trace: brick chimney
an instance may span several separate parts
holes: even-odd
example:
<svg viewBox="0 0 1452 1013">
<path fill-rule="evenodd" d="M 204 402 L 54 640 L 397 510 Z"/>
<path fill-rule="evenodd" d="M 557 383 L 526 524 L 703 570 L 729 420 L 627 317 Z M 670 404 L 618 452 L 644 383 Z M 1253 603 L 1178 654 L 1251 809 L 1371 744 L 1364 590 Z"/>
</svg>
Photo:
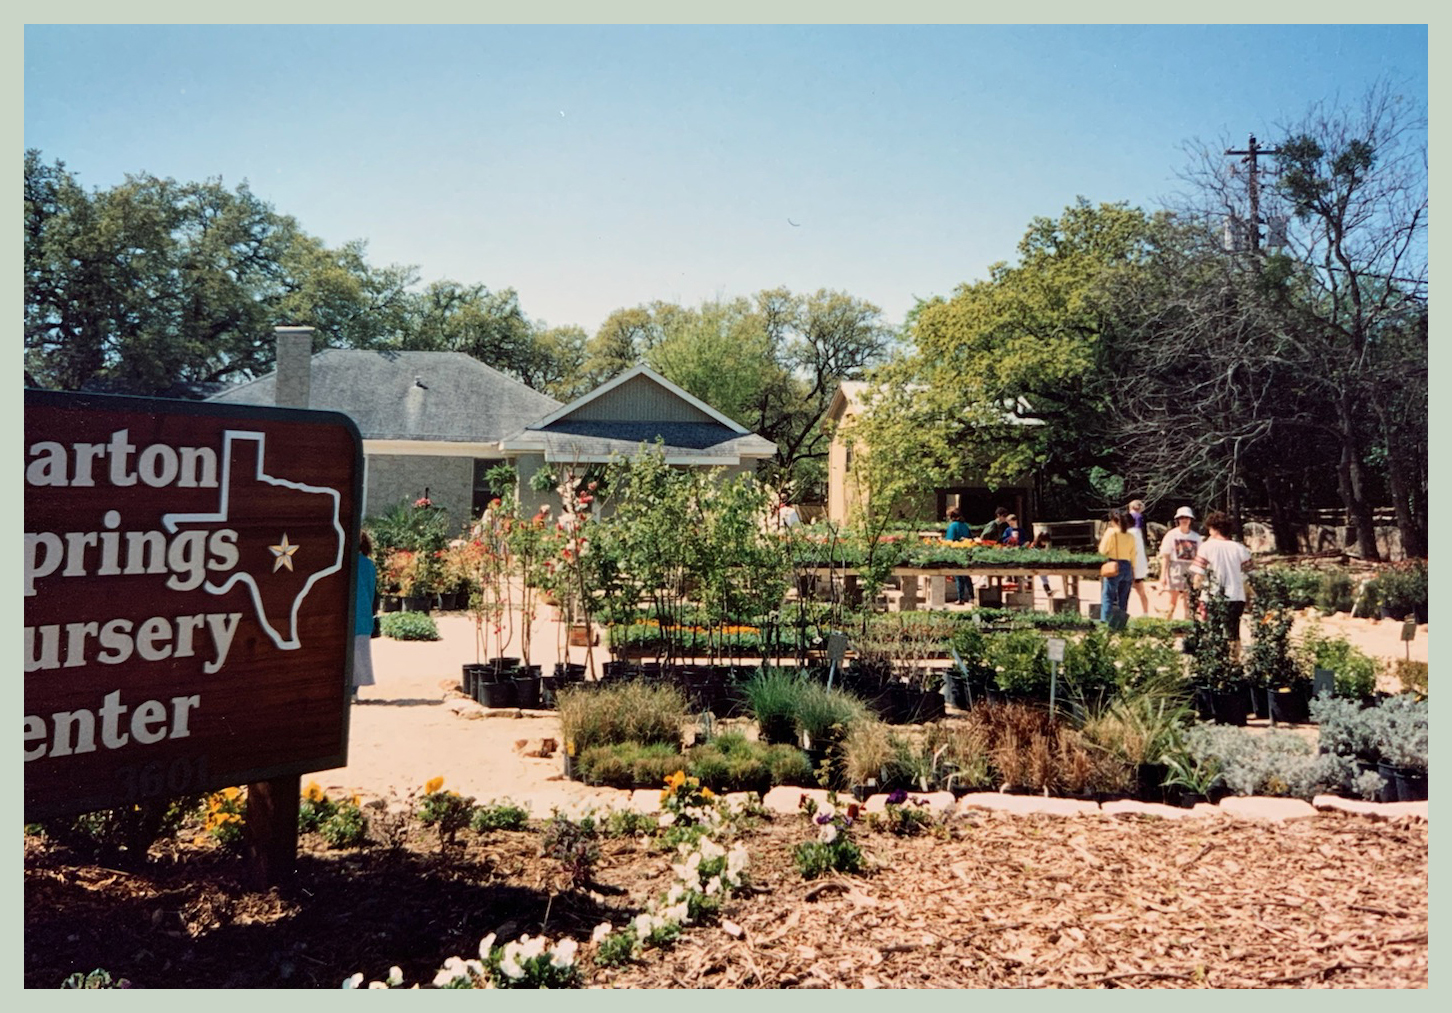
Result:
<svg viewBox="0 0 1452 1013">
<path fill-rule="evenodd" d="M 275 328 L 276 340 L 276 369 L 275 402 L 278 407 L 305 408 L 309 406 L 311 361 L 314 328 L 307 326 L 280 326 Z"/>
</svg>

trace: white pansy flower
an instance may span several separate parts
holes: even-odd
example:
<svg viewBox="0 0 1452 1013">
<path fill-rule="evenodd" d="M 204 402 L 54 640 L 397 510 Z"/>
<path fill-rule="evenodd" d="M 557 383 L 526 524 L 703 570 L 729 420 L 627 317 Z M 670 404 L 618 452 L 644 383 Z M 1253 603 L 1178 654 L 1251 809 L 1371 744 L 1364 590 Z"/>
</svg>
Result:
<svg viewBox="0 0 1452 1013">
<path fill-rule="evenodd" d="M 524 975 L 524 971 L 518 960 L 518 945 L 511 942 L 504 947 L 499 966 L 500 971 L 513 980 L 521 979 Z"/>
<path fill-rule="evenodd" d="M 727 870 L 729 875 L 738 876 L 748 863 L 748 854 L 744 845 L 737 843 L 727 855 Z"/>
<path fill-rule="evenodd" d="M 367 987 L 369 989 L 388 989 L 389 985 L 385 984 L 384 982 L 375 980 L 370 982 Z"/>
<path fill-rule="evenodd" d="M 568 937 L 559 941 L 552 950 L 551 966 L 558 969 L 567 968 L 573 965 L 578 944 L 574 939 Z"/>
<path fill-rule="evenodd" d="M 479 956 L 481 960 L 489 960 L 496 937 L 496 933 L 491 933 L 481 939 L 479 946 Z"/>
<path fill-rule="evenodd" d="M 726 849 L 708 837 L 703 837 L 700 842 L 700 853 L 704 858 L 711 859 L 724 857 L 727 853 Z"/>
<path fill-rule="evenodd" d="M 669 812 L 663 812 L 658 819 L 658 825 L 663 828 L 672 826 L 676 821 L 676 814 Z"/>
<path fill-rule="evenodd" d="M 819 834 L 819 838 L 822 843 L 830 844 L 836 840 L 838 833 L 836 826 L 832 822 L 822 826 Z"/>
<path fill-rule="evenodd" d="M 682 902 L 666 908 L 662 911 L 662 917 L 667 920 L 679 923 L 684 923 L 689 921 L 689 908 L 686 902 Z"/>
<path fill-rule="evenodd" d="M 643 939 L 649 936 L 652 930 L 655 920 L 649 913 L 643 912 L 635 918 L 633 923 L 638 936 Z"/>
<path fill-rule="evenodd" d="M 592 934 L 591 941 L 598 944 L 611 934 L 613 927 L 609 921 L 603 922 L 596 926 Z"/>
<path fill-rule="evenodd" d="M 364 976 L 360 971 L 342 981 L 341 989 L 357 989 L 363 980 Z"/>
<path fill-rule="evenodd" d="M 525 935 L 520 937 L 520 959 L 534 959 L 544 954 L 549 947 L 549 940 L 543 936 L 532 937 Z"/>
<path fill-rule="evenodd" d="M 467 970 L 463 961 L 458 956 L 451 956 L 445 960 L 443 967 L 437 972 L 432 982 L 435 988 L 440 988 L 446 986 L 458 978 L 467 976 Z"/>
<path fill-rule="evenodd" d="M 396 987 L 402 984 L 403 980 L 403 973 L 401 967 L 394 965 L 390 967 L 388 976 L 385 980 L 388 986 L 392 987 Z"/>
<path fill-rule="evenodd" d="M 685 886 L 678 882 L 669 889 L 667 896 L 667 904 L 675 904 L 681 899 L 685 892 Z"/>
<path fill-rule="evenodd" d="M 721 890 L 721 880 L 719 876 L 711 879 L 706 883 L 705 892 L 706 896 L 711 896 Z"/>
</svg>

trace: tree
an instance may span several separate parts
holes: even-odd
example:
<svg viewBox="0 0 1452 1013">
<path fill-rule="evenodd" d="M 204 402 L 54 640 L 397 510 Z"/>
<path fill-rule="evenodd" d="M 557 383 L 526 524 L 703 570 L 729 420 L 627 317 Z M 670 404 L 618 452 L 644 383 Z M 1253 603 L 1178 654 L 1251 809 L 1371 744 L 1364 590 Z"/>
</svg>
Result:
<svg viewBox="0 0 1452 1013">
<path fill-rule="evenodd" d="M 1081 197 L 1056 219 L 1035 217 L 1018 247 L 1018 264 L 992 264 L 988 279 L 959 286 L 950 299 L 934 298 L 916 308 L 910 334 L 913 344 L 904 361 L 919 399 L 929 402 L 959 454 L 959 470 L 980 470 L 990 483 L 1009 481 L 1033 471 L 1048 484 L 1045 498 L 1062 510 L 1081 507 L 1099 495 L 1120 497 L 1125 462 L 1109 435 L 1107 421 L 1115 409 L 1115 392 L 1098 382 L 1118 323 L 1112 292 L 1144 274 L 1156 235 L 1167 227 L 1166 219 L 1120 203 L 1093 205 Z"/>
<path fill-rule="evenodd" d="M 27 372 L 37 384 L 64 389 L 99 389 L 122 393 L 195 395 L 204 385 L 253 377 L 270 366 L 274 352 L 272 326 L 283 323 L 319 325 L 321 339 L 352 347 L 377 347 L 398 322 L 410 268 L 371 269 L 365 262 L 361 242 L 332 252 L 252 193 L 245 182 L 233 191 L 217 180 L 185 184 L 140 173 L 109 190 L 85 191 L 59 161 L 46 166 L 37 150 L 25 154 L 25 343 Z"/>
<path fill-rule="evenodd" d="M 1355 109 L 1316 104 L 1298 121 L 1282 126 L 1276 157 L 1280 174 L 1262 206 L 1268 217 L 1284 211 L 1292 217 L 1285 252 L 1239 258 L 1238 268 L 1262 279 L 1295 368 L 1293 387 L 1328 409 L 1317 422 L 1334 444 L 1337 493 L 1355 530 L 1362 557 L 1379 559 L 1373 526 L 1373 506 L 1384 494 L 1394 505 L 1404 545 L 1410 553 L 1425 552 L 1427 523 L 1419 429 L 1425 432 L 1424 384 L 1405 380 L 1425 378 L 1426 351 L 1418 321 L 1426 317 L 1427 235 L 1426 119 L 1423 107 L 1382 82 L 1369 90 Z M 1208 218 L 1238 209 L 1244 188 L 1222 156 L 1203 146 L 1187 178 L 1194 186 L 1192 212 Z"/>
</svg>

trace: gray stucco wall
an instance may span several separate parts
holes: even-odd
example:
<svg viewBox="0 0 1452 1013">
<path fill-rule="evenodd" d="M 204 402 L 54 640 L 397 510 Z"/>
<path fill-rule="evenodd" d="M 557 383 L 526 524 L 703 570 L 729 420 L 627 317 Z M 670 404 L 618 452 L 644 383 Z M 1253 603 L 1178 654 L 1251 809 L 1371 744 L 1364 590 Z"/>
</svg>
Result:
<svg viewBox="0 0 1452 1013">
<path fill-rule="evenodd" d="M 447 511 L 452 522 L 460 529 L 470 519 L 473 485 L 473 459 L 465 457 L 376 454 L 367 456 L 367 476 L 365 500 L 365 515 L 372 516 L 387 510 L 405 498 L 411 501 L 423 496 L 426 488 L 433 504 Z"/>
<path fill-rule="evenodd" d="M 530 482 L 535 473 L 545 466 L 544 454 L 540 453 L 521 454 L 510 462 L 515 466 L 518 477 L 518 492 L 521 514 L 525 516 L 532 516 L 541 505 L 548 504 L 551 508 L 552 515 L 558 515 L 560 509 L 559 496 L 552 490 L 538 493 L 530 486 Z"/>
</svg>

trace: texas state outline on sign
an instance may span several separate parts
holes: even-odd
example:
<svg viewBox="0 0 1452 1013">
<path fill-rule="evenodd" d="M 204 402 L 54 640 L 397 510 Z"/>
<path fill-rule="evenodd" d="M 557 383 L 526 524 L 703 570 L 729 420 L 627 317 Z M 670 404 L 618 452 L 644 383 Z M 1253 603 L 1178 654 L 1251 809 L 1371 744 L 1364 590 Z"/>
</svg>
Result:
<svg viewBox="0 0 1452 1013">
<path fill-rule="evenodd" d="M 317 507 L 331 510 L 331 523 L 337 537 L 330 565 L 311 572 L 299 590 L 287 592 L 292 601 L 272 602 L 281 609 L 269 609 L 266 599 L 277 595 L 264 592 L 253 573 L 244 566 L 221 583 L 209 581 L 202 586 L 211 594 L 224 595 L 240 582 L 249 588 L 259 623 L 280 650 L 294 650 L 301 647 L 297 629 L 298 612 L 304 599 L 318 580 L 342 570 L 346 537 L 339 518 L 341 497 L 337 490 L 274 477 L 263 470 L 265 434 L 253 431 L 225 430 L 224 435 L 218 512 L 212 513 L 171 513 L 163 515 L 161 522 L 168 532 L 174 533 L 180 525 L 203 524 L 234 520 L 233 511 L 245 498 L 245 491 L 239 486 L 242 481 L 255 481 L 305 494 L 329 497 L 329 505 L 319 501 Z M 256 456 L 254 473 L 248 477 L 245 460 L 233 475 L 234 456 L 243 459 L 250 449 Z M 272 616 L 280 612 L 287 613 L 286 634 L 279 632 Z M 298 574 L 289 560 L 287 575 L 279 575 L 277 566 L 272 573 L 285 578 Z M 239 483 L 237 499 L 233 498 L 233 482 Z"/>
</svg>

